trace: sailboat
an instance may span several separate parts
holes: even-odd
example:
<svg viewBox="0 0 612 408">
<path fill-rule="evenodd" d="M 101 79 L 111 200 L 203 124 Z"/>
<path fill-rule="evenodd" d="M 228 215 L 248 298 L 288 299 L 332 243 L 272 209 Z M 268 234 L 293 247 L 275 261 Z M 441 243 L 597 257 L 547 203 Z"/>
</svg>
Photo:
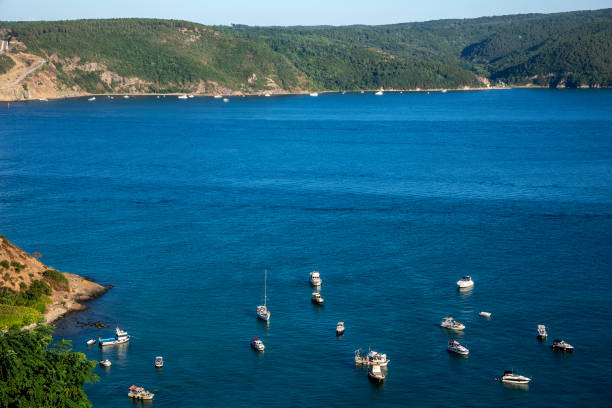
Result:
<svg viewBox="0 0 612 408">
<path fill-rule="evenodd" d="M 266 321 L 266 322 L 269 321 L 270 317 L 271 314 L 267 308 L 267 270 L 265 270 L 264 287 L 264 305 L 261 305 L 257 306 L 257 315 L 258 319 Z"/>
</svg>

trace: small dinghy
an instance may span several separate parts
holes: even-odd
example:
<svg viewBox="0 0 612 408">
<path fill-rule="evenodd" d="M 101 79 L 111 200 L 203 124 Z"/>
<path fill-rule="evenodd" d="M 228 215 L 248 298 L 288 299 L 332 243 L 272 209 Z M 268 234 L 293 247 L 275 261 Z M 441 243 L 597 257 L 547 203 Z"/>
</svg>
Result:
<svg viewBox="0 0 612 408">
<path fill-rule="evenodd" d="M 313 292 L 312 295 L 311 300 L 313 304 L 318 305 L 323 305 L 324 303 L 324 298 L 322 297 L 321 296 L 319 292 Z"/>
<path fill-rule="evenodd" d="M 251 342 L 251 347 L 255 350 L 259 352 L 261 352 L 265 351 L 265 346 L 263 342 L 259 339 L 258 338 L 254 338 Z"/>
<path fill-rule="evenodd" d="M 157 356 L 155 359 L 154 366 L 157 368 L 162 368 L 164 364 L 163 357 L 161 356 Z"/>
<path fill-rule="evenodd" d="M 110 360 L 106 359 L 104 360 L 99 361 L 99 364 L 104 367 L 110 367 L 112 364 Z"/>
<path fill-rule="evenodd" d="M 89 346 L 92 345 L 96 343 L 96 340 L 94 339 L 90 339 L 85 343 Z"/>
<path fill-rule="evenodd" d="M 381 369 L 381 368 L 380 364 L 374 364 L 369 367 L 368 372 L 368 376 L 371 381 L 378 383 L 380 383 L 384 381 L 386 377 L 384 373 Z"/>
<path fill-rule="evenodd" d="M 345 328 L 344 326 L 344 322 L 338 322 L 337 324 L 336 331 L 336 335 L 339 336 L 343 335 L 344 333 Z"/>
<path fill-rule="evenodd" d="M 551 346 L 553 350 L 558 351 L 569 352 L 573 352 L 574 347 L 568 343 L 562 340 L 554 340 L 553 345 Z"/>
<path fill-rule="evenodd" d="M 460 331 L 465 329 L 465 325 L 457 321 L 456 321 L 451 317 L 444 317 L 443 320 L 440 325 L 443 328 L 451 330 Z"/>
<path fill-rule="evenodd" d="M 491 313 L 490 312 L 486 312 L 482 311 L 478 313 L 480 314 L 479 315 L 486 318 L 490 318 L 491 317 Z"/>
</svg>

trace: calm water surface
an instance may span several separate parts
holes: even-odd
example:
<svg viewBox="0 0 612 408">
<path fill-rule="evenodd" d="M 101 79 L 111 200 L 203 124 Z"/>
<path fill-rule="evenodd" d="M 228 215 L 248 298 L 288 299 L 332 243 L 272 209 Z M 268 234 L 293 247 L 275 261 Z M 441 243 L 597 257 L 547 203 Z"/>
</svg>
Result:
<svg viewBox="0 0 612 408">
<path fill-rule="evenodd" d="M 208 97 L 189 100 L 147 98 L 16 103 L 0 108 L 0 231 L 27 251 L 40 251 L 46 264 L 116 287 L 90 304 L 89 310 L 60 321 L 55 335 L 73 340 L 74 348 L 95 360 L 110 358 L 111 369 L 96 368 L 100 381 L 85 388 L 95 407 L 134 407 L 126 395 L 130 384 L 143 385 L 156 393 L 154 407 L 349 406 L 500 407 L 605 406 L 612 395 L 612 355 L 609 344 L 612 309 L 612 91 L 514 90 L 425 94 L 360 94 L 231 99 L 229 104 Z M 369 346 L 390 356 L 387 382 L 378 388 L 368 382 L 366 371 L 353 365 L 353 350 Z M 86 338 L 111 335 L 111 329 L 77 328 L 74 321 L 92 319 L 120 325 L 134 336 L 128 347 L 102 350 L 84 345 Z M 326 304 L 319 309 L 310 304 L 309 270 L 321 270 Z M 506 387 L 492 379 L 511 368 L 534 379 L 527 389 Z M 255 308 L 263 299 L 263 270 L 268 268 L 269 328 L 255 319 Z M 445 332 L 437 326 L 443 316 L 453 316 L 468 326 L 462 335 Z M 560 337 L 577 347 L 573 356 L 552 352 L 548 345 Z M 467 359 L 446 352 L 448 339 L 458 339 L 471 350 Z M 464 273 L 474 276 L 474 290 L 458 293 L 455 283 Z M 252 352 L 248 342 L 258 335 L 268 346 L 264 356 Z M 549 326 L 549 341 L 540 344 L 535 337 L 537 323 Z M 338 320 L 346 321 L 346 335 L 337 339 L 333 331 Z M 156 355 L 164 355 L 166 366 L 157 372 L 152 364 Z M 490 321 L 477 316 L 482 310 L 492 312 Z"/>
</svg>

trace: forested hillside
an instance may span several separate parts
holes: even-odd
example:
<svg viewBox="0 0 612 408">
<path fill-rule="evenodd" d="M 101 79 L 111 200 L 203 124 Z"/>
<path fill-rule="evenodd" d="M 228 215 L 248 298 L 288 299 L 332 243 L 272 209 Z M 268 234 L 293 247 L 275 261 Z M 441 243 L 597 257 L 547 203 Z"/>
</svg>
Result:
<svg viewBox="0 0 612 408">
<path fill-rule="evenodd" d="M 41 71 L 59 88 L 75 92 L 180 92 L 221 93 L 304 92 L 312 90 L 338 90 L 483 87 L 488 83 L 531 84 L 546 86 L 612 86 L 612 9 L 551 14 L 534 14 L 374 26 L 316 27 L 287 27 L 209 26 L 183 21 L 150 19 L 119 19 L 46 22 L 0 22 L 0 38 L 10 40 L 10 54 L 25 53 L 42 57 L 50 61 Z M 11 62 L 4 57 L 1 70 L 11 69 Z"/>
</svg>

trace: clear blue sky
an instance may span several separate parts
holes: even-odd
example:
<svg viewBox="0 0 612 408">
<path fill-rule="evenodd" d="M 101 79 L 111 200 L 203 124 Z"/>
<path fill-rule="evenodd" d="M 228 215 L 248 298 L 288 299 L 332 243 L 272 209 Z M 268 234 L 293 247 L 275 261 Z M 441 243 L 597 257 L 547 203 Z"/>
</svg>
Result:
<svg viewBox="0 0 612 408">
<path fill-rule="evenodd" d="M 450 18 L 466 18 L 495 15 L 540 12 L 544 13 L 612 7 L 612 0 L 419 0 L 299 0 L 148 0 L 0 0 L 0 20 L 49 20 L 87 18 L 128 17 L 150 17 L 182 19 L 207 24 L 224 25 L 235 23 L 254 25 L 313 25 L 380 24 Z"/>
</svg>

